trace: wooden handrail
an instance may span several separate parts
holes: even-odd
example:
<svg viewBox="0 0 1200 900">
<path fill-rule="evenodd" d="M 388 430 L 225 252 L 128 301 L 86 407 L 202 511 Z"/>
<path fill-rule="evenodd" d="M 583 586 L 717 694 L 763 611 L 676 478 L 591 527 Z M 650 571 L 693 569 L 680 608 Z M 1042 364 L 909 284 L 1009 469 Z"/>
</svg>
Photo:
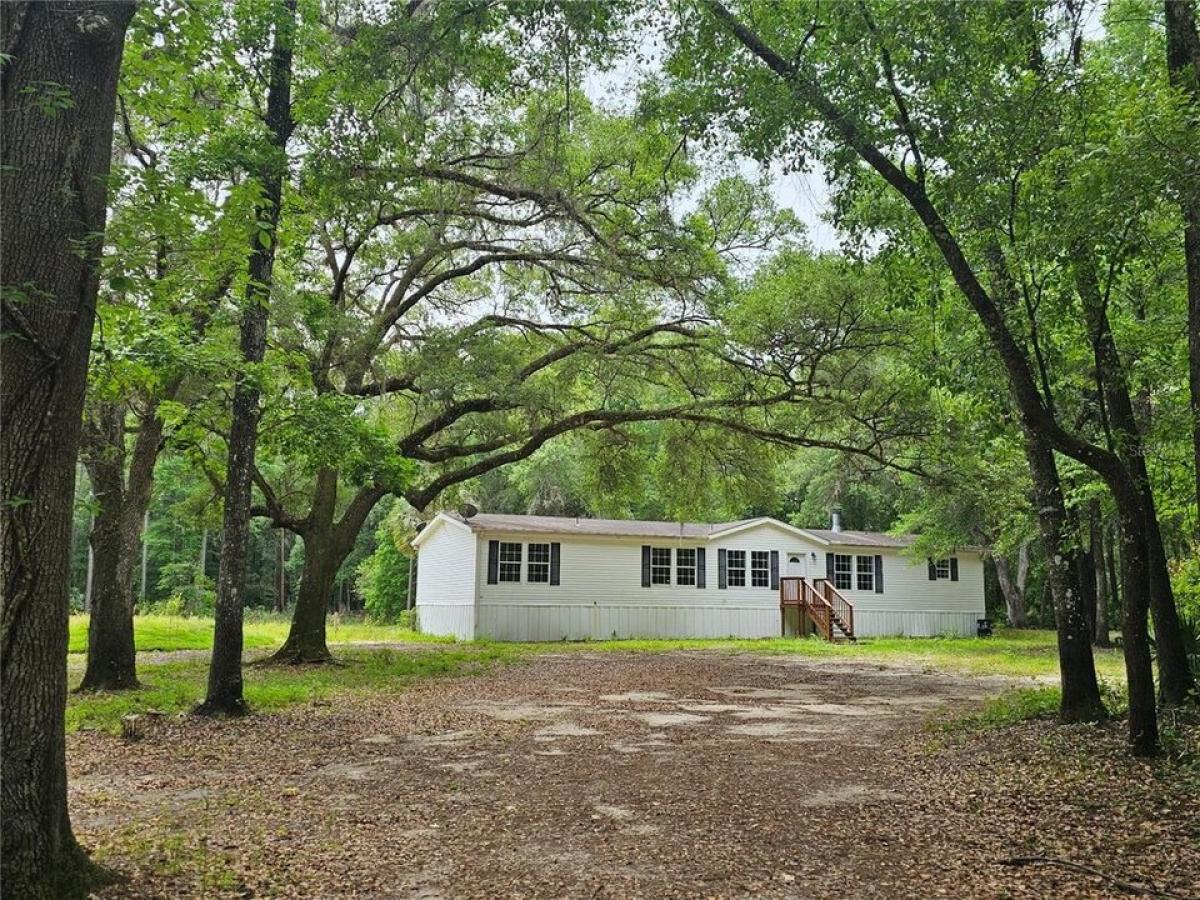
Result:
<svg viewBox="0 0 1200 900">
<path fill-rule="evenodd" d="M 829 579 L 823 579 L 823 597 L 832 610 L 841 621 L 848 636 L 854 637 L 854 612 L 853 605 L 833 584 Z"/>
<path fill-rule="evenodd" d="M 826 640 L 833 641 L 835 623 L 849 638 L 854 639 L 854 626 L 853 605 L 833 585 L 829 579 L 821 578 L 810 580 L 804 577 L 780 577 L 780 608 L 795 607 L 812 620 L 817 629 Z"/>
</svg>

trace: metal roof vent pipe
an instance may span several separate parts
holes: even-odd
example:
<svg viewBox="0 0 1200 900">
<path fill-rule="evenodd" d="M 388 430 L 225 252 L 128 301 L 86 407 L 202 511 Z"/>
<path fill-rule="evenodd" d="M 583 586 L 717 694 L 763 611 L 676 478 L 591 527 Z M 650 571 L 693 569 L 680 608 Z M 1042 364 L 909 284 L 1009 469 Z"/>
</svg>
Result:
<svg viewBox="0 0 1200 900">
<path fill-rule="evenodd" d="M 836 532 L 842 532 L 842 507 L 839 505 L 834 505 L 831 509 L 831 531 Z"/>
</svg>

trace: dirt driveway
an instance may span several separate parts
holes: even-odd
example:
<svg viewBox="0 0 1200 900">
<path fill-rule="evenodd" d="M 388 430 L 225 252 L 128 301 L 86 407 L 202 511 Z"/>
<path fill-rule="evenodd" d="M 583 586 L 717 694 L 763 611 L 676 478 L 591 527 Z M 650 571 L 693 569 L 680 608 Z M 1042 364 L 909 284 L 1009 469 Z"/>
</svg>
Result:
<svg viewBox="0 0 1200 900">
<path fill-rule="evenodd" d="M 1036 785 L 1015 804 L 989 796 L 988 777 L 1005 768 L 972 746 L 942 746 L 934 753 L 922 724 L 935 711 L 967 706 L 1006 683 L 889 667 L 710 652 L 635 654 L 573 652 L 543 655 L 478 676 L 424 682 L 399 693 L 228 723 L 163 721 L 138 744 L 95 733 L 71 737 L 72 811 L 81 840 L 103 861 L 133 877 L 103 896 L 452 898 L 457 897 L 729 897 L 1104 896 L 1105 882 L 1049 867 L 1000 868 L 995 861 L 1035 845 L 1090 856 L 1091 839 L 1066 827 L 1073 815 L 1085 830 L 1091 815 L 1069 799 L 1058 813 Z M 1178 848 L 1168 848 L 1168 884 L 1200 883 L 1200 842 L 1180 832 Z M 1112 836 L 1094 836 L 1095 860 L 1112 859 Z M 1121 862 L 1164 868 L 1158 850 Z M 996 791 L 1025 791 L 1018 778 Z"/>
</svg>

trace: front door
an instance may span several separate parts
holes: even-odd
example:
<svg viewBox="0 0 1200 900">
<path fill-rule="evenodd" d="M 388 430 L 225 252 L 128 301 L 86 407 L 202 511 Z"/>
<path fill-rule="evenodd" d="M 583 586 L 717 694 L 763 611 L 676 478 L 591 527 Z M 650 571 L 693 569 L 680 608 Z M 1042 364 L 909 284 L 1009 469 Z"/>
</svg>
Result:
<svg viewBox="0 0 1200 900">
<path fill-rule="evenodd" d="M 786 577 L 803 577 L 807 576 L 807 555 L 803 552 L 789 552 L 786 557 L 786 569 L 785 573 Z"/>
</svg>

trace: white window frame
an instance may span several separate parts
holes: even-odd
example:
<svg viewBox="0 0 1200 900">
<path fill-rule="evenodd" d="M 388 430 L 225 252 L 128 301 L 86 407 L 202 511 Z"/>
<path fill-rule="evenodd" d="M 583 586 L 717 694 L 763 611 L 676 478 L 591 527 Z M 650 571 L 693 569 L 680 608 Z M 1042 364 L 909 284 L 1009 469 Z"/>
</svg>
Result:
<svg viewBox="0 0 1200 900">
<path fill-rule="evenodd" d="M 766 551 L 756 551 L 750 551 L 750 583 L 752 587 L 770 587 L 770 553 Z"/>
<path fill-rule="evenodd" d="M 839 591 L 852 589 L 854 582 L 854 558 L 852 554 L 840 554 L 834 553 L 834 560 L 833 587 Z"/>
<path fill-rule="evenodd" d="M 683 586 L 695 586 L 697 577 L 697 550 L 693 548 L 678 548 L 675 555 L 676 559 L 675 571 L 676 575 L 676 584 Z"/>
<path fill-rule="evenodd" d="M 951 577 L 951 564 L 949 558 L 935 560 L 935 576 L 936 580 L 949 580 Z"/>
<path fill-rule="evenodd" d="M 672 578 L 672 555 L 671 548 L 651 547 L 650 562 L 650 585 L 670 585 Z"/>
<path fill-rule="evenodd" d="M 728 550 L 726 562 L 726 583 L 728 587 L 745 587 L 747 576 L 746 550 Z"/>
<path fill-rule="evenodd" d="M 533 584 L 549 584 L 550 578 L 551 544 L 547 542 L 532 542 L 527 545 L 527 582 Z M 539 556 L 535 560 L 535 547 Z"/>
<path fill-rule="evenodd" d="M 499 583 L 520 583 L 523 557 L 523 545 L 519 542 L 500 541 L 498 549 L 498 566 L 497 579 Z"/>
<path fill-rule="evenodd" d="M 875 559 L 873 555 L 866 556 L 857 554 L 855 565 L 855 588 L 860 591 L 874 592 L 875 588 Z"/>
</svg>

